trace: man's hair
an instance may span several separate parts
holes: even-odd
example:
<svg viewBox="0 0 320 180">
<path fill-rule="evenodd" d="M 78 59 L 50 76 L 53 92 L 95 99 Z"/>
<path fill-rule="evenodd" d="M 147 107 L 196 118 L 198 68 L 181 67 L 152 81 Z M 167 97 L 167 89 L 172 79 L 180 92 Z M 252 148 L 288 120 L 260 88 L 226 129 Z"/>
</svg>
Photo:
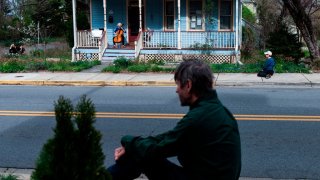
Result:
<svg viewBox="0 0 320 180">
<path fill-rule="evenodd" d="M 185 61 L 180 64 L 175 71 L 174 80 L 180 82 L 181 87 L 185 86 L 189 79 L 192 83 L 192 87 L 191 92 L 198 96 L 199 97 L 212 90 L 213 82 L 213 78 L 214 78 L 211 70 L 207 63 L 197 60 L 192 60 L 190 61 Z"/>
</svg>

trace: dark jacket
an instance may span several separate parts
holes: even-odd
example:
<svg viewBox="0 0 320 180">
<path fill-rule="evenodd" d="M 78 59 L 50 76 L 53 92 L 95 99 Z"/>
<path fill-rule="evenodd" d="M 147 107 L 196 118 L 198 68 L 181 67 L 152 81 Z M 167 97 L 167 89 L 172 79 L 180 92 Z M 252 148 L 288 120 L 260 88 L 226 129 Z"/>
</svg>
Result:
<svg viewBox="0 0 320 180">
<path fill-rule="evenodd" d="M 269 57 L 265 62 L 263 69 L 265 71 L 273 71 L 273 69 L 275 65 L 275 60 L 271 57 Z"/>
<path fill-rule="evenodd" d="M 126 136 L 122 138 L 121 143 L 125 148 L 127 153 L 133 156 L 136 160 L 141 162 L 176 156 L 177 156 L 180 163 L 192 179 L 207 180 L 217 179 L 226 180 L 234 180 L 239 178 L 241 167 L 241 150 L 240 139 L 237 122 L 233 116 L 221 103 L 217 97 L 216 91 L 213 92 L 197 100 L 190 108 L 189 112 L 179 121 L 174 129 L 162 134 L 145 138 L 140 137 Z"/>
</svg>

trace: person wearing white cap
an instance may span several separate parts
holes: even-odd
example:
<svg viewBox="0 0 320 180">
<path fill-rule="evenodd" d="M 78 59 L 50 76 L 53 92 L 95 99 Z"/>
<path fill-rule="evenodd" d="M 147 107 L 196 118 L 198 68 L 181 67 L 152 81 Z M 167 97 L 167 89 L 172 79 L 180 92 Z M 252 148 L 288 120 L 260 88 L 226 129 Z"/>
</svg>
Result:
<svg viewBox="0 0 320 180">
<path fill-rule="evenodd" d="M 264 52 L 266 59 L 265 63 L 262 70 L 256 75 L 259 77 L 266 77 L 264 78 L 269 79 L 274 73 L 274 71 L 275 61 L 273 57 L 270 56 L 272 56 L 272 52 L 271 51 L 268 51 Z"/>
</svg>

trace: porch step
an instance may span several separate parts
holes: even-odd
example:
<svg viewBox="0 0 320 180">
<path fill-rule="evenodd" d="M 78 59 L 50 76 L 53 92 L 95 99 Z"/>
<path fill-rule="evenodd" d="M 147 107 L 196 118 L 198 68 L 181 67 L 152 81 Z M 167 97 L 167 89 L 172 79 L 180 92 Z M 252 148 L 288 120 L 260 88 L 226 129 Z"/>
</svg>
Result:
<svg viewBox="0 0 320 180">
<path fill-rule="evenodd" d="M 102 60 L 103 61 L 113 61 L 118 58 L 120 57 L 124 57 L 130 59 L 136 58 L 135 57 L 135 51 L 131 49 L 106 49 L 103 55 Z"/>
</svg>

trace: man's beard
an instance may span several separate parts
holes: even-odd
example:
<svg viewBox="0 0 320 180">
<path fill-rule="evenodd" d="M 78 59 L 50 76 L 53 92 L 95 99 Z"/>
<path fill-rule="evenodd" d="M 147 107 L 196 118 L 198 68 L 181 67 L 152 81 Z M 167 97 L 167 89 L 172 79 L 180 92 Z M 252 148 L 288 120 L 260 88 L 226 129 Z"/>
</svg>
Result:
<svg viewBox="0 0 320 180">
<path fill-rule="evenodd" d="M 187 98 L 180 96 L 179 97 L 181 106 L 190 106 L 191 104 L 191 96 L 187 97 Z"/>
</svg>

